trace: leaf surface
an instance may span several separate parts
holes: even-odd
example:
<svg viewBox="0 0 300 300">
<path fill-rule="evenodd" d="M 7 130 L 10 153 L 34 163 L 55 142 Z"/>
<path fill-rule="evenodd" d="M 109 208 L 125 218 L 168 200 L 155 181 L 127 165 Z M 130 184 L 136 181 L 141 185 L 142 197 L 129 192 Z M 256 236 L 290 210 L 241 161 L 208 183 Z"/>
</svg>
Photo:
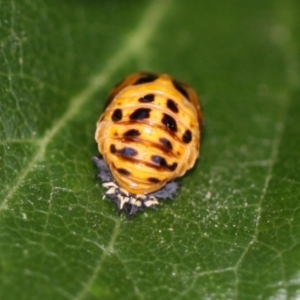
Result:
<svg viewBox="0 0 300 300">
<path fill-rule="evenodd" d="M 272 299 L 298 299 L 300 291 L 300 212 L 299 207 L 300 185 L 300 114 L 299 43 L 300 22 L 297 13 L 300 8 L 298 1 L 195 1 L 95 1 L 21 1 L 3 0 L 0 5 L 0 140 L 0 299 Z M 168 73 L 191 84 L 199 93 L 205 113 L 205 122 L 200 159 L 193 170 L 180 179 L 181 188 L 175 201 L 166 200 L 155 210 L 147 210 L 129 221 L 124 214 L 119 217 L 113 204 L 102 198 L 103 190 L 94 179 L 95 169 L 90 158 L 98 152 L 93 138 L 95 125 L 111 88 L 126 75 L 142 70 Z"/>
</svg>

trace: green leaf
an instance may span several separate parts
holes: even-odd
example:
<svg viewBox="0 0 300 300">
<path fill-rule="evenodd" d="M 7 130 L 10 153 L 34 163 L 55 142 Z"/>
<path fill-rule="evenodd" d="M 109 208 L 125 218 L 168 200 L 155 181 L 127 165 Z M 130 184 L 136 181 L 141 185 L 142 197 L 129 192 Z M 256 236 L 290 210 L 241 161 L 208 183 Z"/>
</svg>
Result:
<svg viewBox="0 0 300 300">
<path fill-rule="evenodd" d="M 0 299 L 291 299 L 298 299 L 300 292 L 300 171 L 300 89 L 299 60 L 300 2 L 295 0 L 281 1 L 195 1 L 158 0 L 154 1 L 31 1 L 4 0 L 0 4 L 0 139 L 0 200 Z M 118 214 L 115 206 L 102 196 L 104 191 L 94 177 L 96 170 L 90 159 L 98 152 L 94 140 L 95 124 L 102 110 L 109 90 L 126 75 L 141 70 L 165 72 L 190 83 L 199 93 L 205 113 L 205 124 L 200 159 L 193 170 L 179 180 L 181 187 L 175 201 L 166 200 L 156 209 L 140 213 L 132 220 Z"/>
</svg>

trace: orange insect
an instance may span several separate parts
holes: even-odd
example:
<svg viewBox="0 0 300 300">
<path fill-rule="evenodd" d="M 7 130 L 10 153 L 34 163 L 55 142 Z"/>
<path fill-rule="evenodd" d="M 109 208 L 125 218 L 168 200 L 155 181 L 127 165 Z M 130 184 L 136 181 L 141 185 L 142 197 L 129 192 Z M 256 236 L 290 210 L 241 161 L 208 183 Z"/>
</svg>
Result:
<svg viewBox="0 0 300 300">
<path fill-rule="evenodd" d="M 193 167 L 199 154 L 200 142 L 200 134 L 203 116 L 198 98 L 194 90 L 186 84 L 178 81 L 166 74 L 138 73 L 129 76 L 112 90 L 107 102 L 105 109 L 98 122 L 95 137 L 99 151 L 104 159 L 92 158 L 100 172 L 98 176 L 103 182 L 103 186 L 109 190 L 105 194 L 118 205 L 119 210 L 124 210 L 132 215 L 145 208 L 158 204 L 158 198 L 171 198 L 177 189 L 177 184 L 173 181 L 178 177 L 183 176 L 189 169 Z"/>
</svg>

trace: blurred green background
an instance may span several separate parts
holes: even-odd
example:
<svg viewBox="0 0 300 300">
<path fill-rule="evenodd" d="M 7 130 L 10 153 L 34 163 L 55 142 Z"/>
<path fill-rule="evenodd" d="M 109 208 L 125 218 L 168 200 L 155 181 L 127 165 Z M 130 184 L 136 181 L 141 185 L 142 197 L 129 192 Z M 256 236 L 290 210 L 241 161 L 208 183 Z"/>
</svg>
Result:
<svg viewBox="0 0 300 300">
<path fill-rule="evenodd" d="M 157 0 L 153 1 L 83 1 L 79 0 L 57 1 L 34 0 L 23 1 L 3 0 L 0 4 L 0 289 L 0 299 L 268 299 L 299 299 L 300 291 L 300 119 L 299 64 L 300 2 L 295 0 L 281 1 L 236 1 Z M 129 221 L 124 214 L 119 217 L 115 205 L 101 198 L 104 191 L 94 179 L 95 168 L 89 159 L 98 152 L 93 138 L 96 124 L 110 90 L 123 76 L 142 70 L 168 73 L 191 84 L 200 95 L 205 115 L 205 124 L 200 159 L 193 170 L 179 180 L 181 187 L 175 201 L 167 200 L 155 210 L 147 210 Z"/>
</svg>

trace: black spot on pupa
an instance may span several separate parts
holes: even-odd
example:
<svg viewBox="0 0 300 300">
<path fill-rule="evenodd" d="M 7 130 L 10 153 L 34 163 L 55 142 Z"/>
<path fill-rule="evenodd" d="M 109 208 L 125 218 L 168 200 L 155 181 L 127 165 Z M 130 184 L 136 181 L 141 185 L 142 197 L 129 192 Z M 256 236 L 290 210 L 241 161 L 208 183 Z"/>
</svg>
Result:
<svg viewBox="0 0 300 300">
<path fill-rule="evenodd" d="M 131 173 L 127 170 L 123 168 L 118 168 L 116 169 L 118 173 L 125 176 L 129 176 L 130 174 Z"/>
<path fill-rule="evenodd" d="M 120 109 L 115 109 L 111 117 L 112 121 L 117 122 L 121 120 L 122 120 L 122 110 Z"/>
<path fill-rule="evenodd" d="M 141 134 L 138 130 L 134 129 L 131 129 L 127 131 L 124 133 L 125 138 L 126 137 L 135 137 L 140 135 Z"/>
<path fill-rule="evenodd" d="M 119 150 L 118 149 L 118 154 L 122 155 L 120 156 L 132 157 L 137 155 L 139 153 L 136 150 L 130 147 L 125 147 L 123 148 Z"/>
<path fill-rule="evenodd" d="M 172 144 L 168 139 L 164 138 L 160 138 L 159 140 L 164 146 L 170 150 L 174 149 L 173 148 Z"/>
<path fill-rule="evenodd" d="M 192 139 L 192 134 L 190 130 L 186 130 L 182 137 L 183 142 L 186 143 L 190 143 Z"/>
<path fill-rule="evenodd" d="M 115 145 L 113 144 L 111 146 L 110 144 L 110 149 L 111 153 L 114 153 L 112 154 L 116 153 L 117 150 L 116 149 Z"/>
<path fill-rule="evenodd" d="M 190 100 L 189 95 L 187 91 L 180 82 L 176 80 L 172 80 L 172 82 L 174 86 L 177 90 L 178 91 L 186 98 L 189 100 Z"/>
<path fill-rule="evenodd" d="M 167 105 L 167 106 L 172 112 L 177 113 L 179 112 L 177 111 L 179 111 L 177 106 L 175 102 L 173 101 L 175 100 L 169 99 L 168 98 Z"/>
<path fill-rule="evenodd" d="M 169 115 L 164 113 L 163 115 L 164 115 L 162 119 L 162 123 L 169 129 L 174 132 L 178 131 L 177 130 L 177 124 L 174 118 Z"/>
<path fill-rule="evenodd" d="M 138 108 L 140 109 L 136 109 L 130 116 L 130 120 L 142 120 L 148 118 L 149 118 L 151 109 L 147 108 Z"/>
<path fill-rule="evenodd" d="M 148 74 L 143 75 L 133 84 L 136 85 L 152 82 L 155 81 L 158 77 L 157 75 L 150 73 L 146 73 Z"/>
<path fill-rule="evenodd" d="M 139 102 L 144 103 L 149 103 L 154 101 L 155 95 L 153 94 L 148 94 L 144 96 L 140 98 L 139 97 Z"/>
<path fill-rule="evenodd" d="M 176 169 L 177 165 L 178 164 L 174 162 L 172 165 L 168 165 L 166 159 L 158 155 L 152 155 L 151 157 L 151 161 L 155 163 L 157 165 L 163 168 L 168 169 L 171 171 L 174 171 Z"/>
<path fill-rule="evenodd" d="M 132 157 L 137 155 L 139 153 L 136 150 L 130 147 L 125 147 L 121 149 L 117 149 L 115 145 L 113 143 L 110 147 L 110 150 L 112 154 L 121 155 L 119 156 L 126 157 Z"/>
<path fill-rule="evenodd" d="M 149 177 L 148 180 L 149 182 L 154 183 L 159 183 L 160 181 L 160 180 L 154 177 Z"/>
</svg>

